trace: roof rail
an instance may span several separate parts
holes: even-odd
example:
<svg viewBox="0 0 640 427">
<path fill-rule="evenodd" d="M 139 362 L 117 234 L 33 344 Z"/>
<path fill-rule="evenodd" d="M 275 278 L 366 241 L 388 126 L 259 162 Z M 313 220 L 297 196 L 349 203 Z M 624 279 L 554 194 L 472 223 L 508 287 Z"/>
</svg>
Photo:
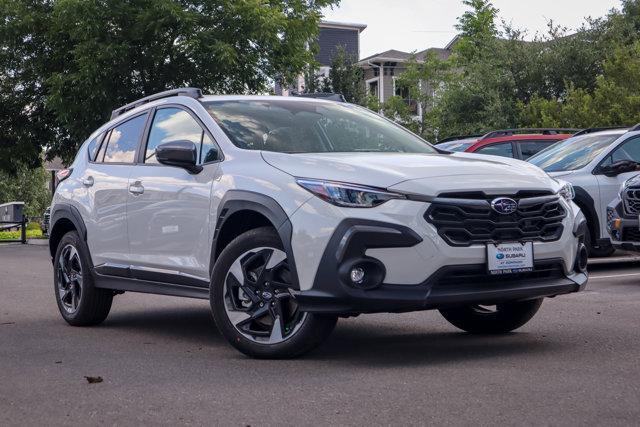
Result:
<svg viewBox="0 0 640 427">
<path fill-rule="evenodd" d="M 568 128 L 517 128 L 515 129 L 507 129 L 491 131 L 480 138 L 480 140 L 491 138 L 506 136 L 511 136 L 517 134 L 528 133 L 532 133 L 546 135 L 551 135 L 564 134 L 568 133 L 573 134 L 580 131 L 580 129 Z"/>
<path fill-rule="evenodd" d="M 628 131 L 630 132 L 633 131 L 640 131 L 640 123 L 637 124 L 629 129 Z"/>
<path fill-rule="evenodd" d="M 187 87 L 160 92 L 140 99 L 113 110 L 111 116 L 111 120 L 137 107 L 155 100 L 161 99 L 174 96 L 187 96 L 196 99 L 203 97 L 201 89 Z"/>
<path fill-rule="evenodd" d="M 300 93 L 294 92 L 290 95 L 297 97 L 323 99 L 341 102 L 346 102 L 346 100 L 342 94 L 338 93 Z"/>
<path fill-rule="evenodd" d="M 438 141 L 437 144 L 453 141 L 465 139 L 476 138 L 483 136 L 482 134 L 473 134 L 469 135 L 465 135 L 451 136 Z"/>
<path fill-rule="evenodd" d="M 584 135 L 596 132 L 610 130 L 616 130 L 629 128 L 626 126 L 622 126 L 620 127 L 601 127 L 587 128 L 580 131 L 574 134 L 574 136 L 577 136 Z"/>
</svg>

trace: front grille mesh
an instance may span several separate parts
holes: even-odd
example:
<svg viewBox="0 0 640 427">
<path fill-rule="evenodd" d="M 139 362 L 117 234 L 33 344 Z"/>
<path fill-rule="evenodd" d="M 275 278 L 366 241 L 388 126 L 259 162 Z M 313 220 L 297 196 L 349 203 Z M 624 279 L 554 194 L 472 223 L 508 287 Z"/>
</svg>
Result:
<svg viewBox="0 0 640 427">
<path fill-rule="evenodd" d="M 624 227 L 623 230 L 623 234 L 622 241 L 628 242 L 630 241 L 632 242 L 636 242 L 640 241 L 640 229 L 636 227 Z"/>
<path fill-rule="evenodd" d="M 515 241 L 554 241 L 559 239 L 563 230 L 562 220 L 567 215 L 559 200 L 557 195 L 516 199 L 519 208 L 514 213 L 506 215 L 495 212 L 489 202 L 499 196 L 486 197 L 486 200 L 449 198 L 436 198 L 425 214 L 425 219 L 435 226 L 440 236 L 451 246 L 469 246 L 475 244 L 508 242 Z"/>
<path fill-rule="evenodd" d="M 640 215 L 640 187 L 631 187 L 624 190 L 623 198 L 625 213 L 632 215 Z"/>
</svg>

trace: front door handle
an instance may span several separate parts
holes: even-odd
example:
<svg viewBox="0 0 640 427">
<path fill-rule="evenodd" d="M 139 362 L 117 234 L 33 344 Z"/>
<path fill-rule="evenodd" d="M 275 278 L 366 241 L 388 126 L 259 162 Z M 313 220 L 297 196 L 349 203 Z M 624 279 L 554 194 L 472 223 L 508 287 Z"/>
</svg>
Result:
<svg viewBox="0 0 640 427">
<path fill-rule="evenodd" d="M 87 187 L 90 187 L 94 185 L 94 178 L 91 176 L 89 176 L 81 179 L 81 181 L 83 185 Z"/>
<path fill-rule="evenodd" d="M 139 195 L 144 193 L 144 188 L 141 182 L 137 181 L 129 186 L 129 192 L 135 195 Z"/>
</svg>

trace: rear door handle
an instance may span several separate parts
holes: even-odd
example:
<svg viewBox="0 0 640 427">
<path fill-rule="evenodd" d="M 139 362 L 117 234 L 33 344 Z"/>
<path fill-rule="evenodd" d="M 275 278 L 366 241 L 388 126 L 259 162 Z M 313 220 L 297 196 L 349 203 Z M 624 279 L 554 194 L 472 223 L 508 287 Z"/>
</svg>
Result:
<svg viewBox="0 0 640 427">
<path fill-rule="evenodd" d="M 140 181 L 134 183 L 129 186 L 129 192 L 135 195 L 139 195 L 144 193 L 144 188 Z"/>
<path fill-rule="evenodd" d="M 90 187 L 94 185 L 94 178 L 91 176 L 87 176 L 89 177 L 82 178 L 82 180 L 81 181 L 84 186 Z"/>
</svg>

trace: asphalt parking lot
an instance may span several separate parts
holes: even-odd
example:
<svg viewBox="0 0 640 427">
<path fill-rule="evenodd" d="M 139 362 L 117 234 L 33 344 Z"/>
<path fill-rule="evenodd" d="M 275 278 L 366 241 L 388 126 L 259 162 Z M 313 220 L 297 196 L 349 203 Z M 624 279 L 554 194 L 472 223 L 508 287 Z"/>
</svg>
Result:
<svg viewBox="0 0 640 427">
<path fill-rule="evenodd" d="M 587 292 L 546 300 L 537 316 L 518 332 L 500 337 L 473 336 L 458 332 L 435 312 L 362 316 L 341 321 L 325 346 L 301 359 L 286 361 L 261 361 L 248 359 L 225 344 L 212 323 L 207 302 L 130 293 L 116 297 L 110 317 L 101 327 L 71 328 L 59 317 L 53 295 L 51 266 L 46 246 L 0 245 L 0 425 L 191 424 L 236 425 L 276 425 L 419 424 L 637 425 L 640 421 L 640 271 L 635 264 L 594 265 Z M 103 377 L 102 383 L 89 384 L 84 376 Z"/>
</svg>

